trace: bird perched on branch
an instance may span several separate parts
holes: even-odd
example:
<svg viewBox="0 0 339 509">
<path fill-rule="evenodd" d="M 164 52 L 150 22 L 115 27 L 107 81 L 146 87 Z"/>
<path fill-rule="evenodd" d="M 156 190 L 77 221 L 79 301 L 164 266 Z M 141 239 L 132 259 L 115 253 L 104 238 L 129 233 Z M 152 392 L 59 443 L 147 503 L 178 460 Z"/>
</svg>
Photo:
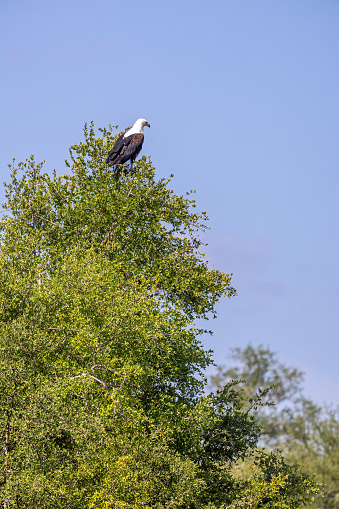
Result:
<svg viewBox="0 0 339 509">
<path fill-rule="evenodd" d="M 144 119 L 138 119 L 134 124 L 132 128 L 118 138 L 110 151 L 106 160 L 106 164 L 110 166 L 122 164 L 129 160 L 131 161 L 131 170 L 133 170 L 133 163 L 141 150 L 143 144 L 144 138 L 143 130 L 144 126 L 150 127 L 150 124 Z"/>
</svg>

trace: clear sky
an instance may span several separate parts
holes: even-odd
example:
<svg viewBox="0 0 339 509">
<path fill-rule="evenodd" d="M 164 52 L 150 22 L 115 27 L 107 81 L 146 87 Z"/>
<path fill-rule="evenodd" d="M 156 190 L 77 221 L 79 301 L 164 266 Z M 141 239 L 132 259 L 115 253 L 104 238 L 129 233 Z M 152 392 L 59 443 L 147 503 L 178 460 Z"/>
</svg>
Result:
<svg viewBox="0 0 339 509">
<path fill-rule="evenodd" d="M 207 233 L 207 256 L 214 267 L 233 274 L 238 297 L 219 304 L 219 318 L 209 324 L 215 331 L 213 338 L 206 339 L 206 346 L 214 349 L 216 362 L 225 362 L 229 347 L 263 343 L 278 352 L 281 360 L 306 372 L 306 393 L 317 401 L 339 403 L 339 308 L 339 243 L 338 239 L 339 145 L 339 0 L 182 0 L 162 1 L 66 0 L 0 0 L 1 123 L 0 152 L 1 181 L 9 179 L 7 164 L 15 157 L 19 162 L 33 153 L 38 161 L 46 159 L 46 172 L 56 168 L 59 175 L 65 172 L 64 159 L 68 157 L 68 147 L 81 139 L 84 122 L 94 121 L 96 126 L 118 125 L 122 130 L 142 116 L 152 124 L 145 134 L 143 154 L 152 156 L 159 178 L 174 174 L 173 189 L 180 194 L 195 188 L 198 208 L 206 210 L 210 218 L 211 231 Z"/>
</svg>

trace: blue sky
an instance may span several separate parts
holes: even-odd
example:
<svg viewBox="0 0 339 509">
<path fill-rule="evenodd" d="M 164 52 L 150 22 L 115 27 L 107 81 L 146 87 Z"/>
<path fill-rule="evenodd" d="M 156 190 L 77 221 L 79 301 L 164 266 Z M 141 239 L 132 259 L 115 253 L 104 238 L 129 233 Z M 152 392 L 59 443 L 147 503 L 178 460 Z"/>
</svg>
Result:
<svg viewBox="0 0 339 509">
<path fill-rule="evenodd" d="M 84 122 L 94 121 L 96 126 L 119 125 L 121 129 L 143 116 L 152 124 L 146 135 L 143 153 L 152 156 L 159 178 L 174 174 L 172 185 L 177 194 L 195 188 L 198 208 L 209 213 L 211 230 L 206 234 L 208 259 L 215 268 L 234 273 L 233 281 L 238 291 L 237 298 L 219 303 L 219 318 L 210 324 L 215 333 L 212 339 L 206 339 L 206 346 L 214 348 L 217 363 L 225 362 L 229 347 L 263 343 L 277 351 L 281 360 L 306 372 L 305 392 L 316 400 L 339 403 L 339 344 L 338 340 L 339 248 L 337 229 L 339 201 L 339 2 L 334 0 L 265 0 L 155 1 L 61 0 L 57 2 L 12 0 L 2 0 L 0 5 L 1 115 L 0 160 L 1 181 L 9 179 L 7 164 L 15 157 L 19 162 L 33 153 L 37 160 L 46 160 L 46 172 L 55 168 L 62 175 L 69 145 L 81 139 Z"/>
</svg>

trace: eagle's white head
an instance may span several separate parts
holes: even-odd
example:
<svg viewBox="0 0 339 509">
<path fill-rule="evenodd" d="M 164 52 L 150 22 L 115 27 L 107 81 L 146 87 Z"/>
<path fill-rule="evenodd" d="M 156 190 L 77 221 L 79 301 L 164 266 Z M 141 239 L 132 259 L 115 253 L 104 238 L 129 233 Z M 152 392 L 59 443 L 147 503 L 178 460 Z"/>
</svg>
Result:
<svg viewBox="0 0 339 509">
<path fill-rule="evenodd" d="M 143 133 L 143 129 L 145 125 L 146 126 L 150 127 L 150 125 L 148 121 L 144 119 L 140 118 L 134 123 L 133 127 L 126 132 L 124 136 L 125 137 L 129 136 L 133 134 Z"/>
</svg>

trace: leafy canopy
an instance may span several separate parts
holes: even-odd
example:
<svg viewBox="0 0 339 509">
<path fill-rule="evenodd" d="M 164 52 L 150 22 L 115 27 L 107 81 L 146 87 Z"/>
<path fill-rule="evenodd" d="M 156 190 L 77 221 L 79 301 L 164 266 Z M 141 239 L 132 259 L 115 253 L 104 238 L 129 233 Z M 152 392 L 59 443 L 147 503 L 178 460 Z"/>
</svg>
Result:
<svg viewBox="0 0 339 509">
<path fill-rule="evenodd" d="M 110 172 L 104 164 L 107 152 L 116 138 L 112 128 L 102 130 L 97 138 L 92 125 L 84 128 L 85 141 L 70 148 L 69 175 L 43 174 L 43 164 L 36 164 L 33 157 L 11 168 L 11 182 L 6 185 L 7 213 L 1 221 L 0 294 L 0 425 L 3 432 L 3 459 L 0 472 L 0 499 L 3 507 L 34 508 L 207 508 L 233 507 L 247 498 L 248 490 L 256 490 L 256 500 L 272 507 L 297 507 L 316 487 L 310 478 L 287 467 L 278 455 L 258 458 L 255 473 L 247 480 L 240 481 L 234 474 L 234 465 L 240 460 L 253 456 L 259 436 L 259 428 L 234 383 L 227 384 L 214 394 L 205 395 L 204 371 L 212 362 L 212 353 L 204 349 L 199 338 L 203 330 L 195 328 L 194 319 L 213 315 L 218 298 L 236 294 L 229 275 L 209 269 L 200 249 L 199 232 L 205 228 L 207 215 L 196 213 L 194 200 L 174 194 L 169 188 L 169 180 L 156 180 L 151 162 L 142 157 L 132 174 L 125 166 L 122 171 Z M 261 397 L 256 397 L 256 406 L 261 404 Z"/>
<path fill-rule="evenodd" d="M 317 480 L 324 486 L 324 497 L 316 497 L 316 507 L 320 509 L 333 509 L 338 506 L 339 494 L 339 474 L 338 467 L 339 445 L 339 408 L 328 405 L 317 405 L 303 394 L 302 382 L 304 374 L 295 368 L 287 366 L 279 361 L 277 355 L 268 348 L 262 345 L 254 346 L 250 344 L 243 348 L 232 349 L 226 366 L 219 366 L 216 373 L 211 380 L 212 387 L 221 387 L 233 378 L 246 379 L 243 389 L 248 395 L 253 397 L 258 390 L 265 391 L 268 387 L 273 386 L 265 397 L 268 401 L 272 401 L 275 405 L 264 407 L 257 412 L 257 421 L 261 426 L 261 442 L 269 450 L 275 450 L 278 446 L 283 452 L 284 456 L 289 463 L 297 463 L 303 466 L 304 471 L 316 475 Z"/>
</svg>

